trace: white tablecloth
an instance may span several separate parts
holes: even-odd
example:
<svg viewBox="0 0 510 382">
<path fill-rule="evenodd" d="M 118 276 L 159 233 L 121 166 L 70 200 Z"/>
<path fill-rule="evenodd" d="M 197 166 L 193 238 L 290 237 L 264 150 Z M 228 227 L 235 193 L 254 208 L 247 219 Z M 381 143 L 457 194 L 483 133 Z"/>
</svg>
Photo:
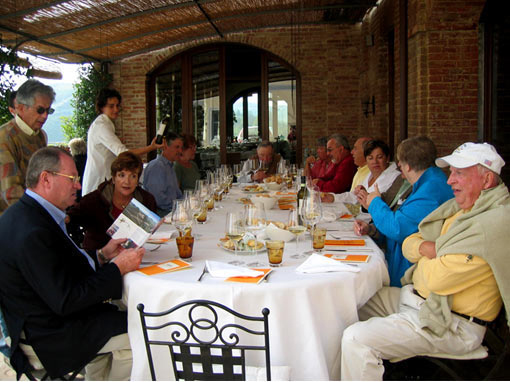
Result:
<svg viewBox="0 0 510 382">
<path fill-rule="evenodd" d="M 220 203 L 223 208 L 208 214 L 208 223 L 193 226 L 193 233 L 200 235 L 195 241 L 191 268 L 176 272 L 150 276 L 134 272 L 127 274 L 124 278 L 124 301 L 128 308 L 128 328 L 133 354 L 132 380 L 149 380 L 150 376 L 137 305 L 143 302 L 148 312 L 159 312 L 190 299 L 210 299 L 226 305 L 244 314 L 260 316 L 264 306 L 270 309 L 269 321 L 271 365 L 291 366 L 291 380 L 340 380 L 340 361 L 341 337 L 344 329 L 358 320 L 357 311 L 376 291 L 389 281 L 383 254 L 371 239 L 365 236 L 367 247 L 373 249 L 369 263 L 360 264 L 360 273 L 343 272 L 312 274 L 297 274 L 294 269 L 306 259 L 291 259 L 291 255 L 295 253 L 295 241 L 286 243 L 282 267 L 274 269 L 268 281 L 256 285 L 226 282 L 206 274 L 201 282 L 197 282 L 207 259 L 227 262 L 234 259 L 234 255 L 217 247 L 218 238 L 223 236 L 225 215 L 227 211 L 242 210 L 243 206 L 236 200 L 242 194 L 234 188 L 226 200 Z M 163 261 L 175 257 L 177 253 L 175 241 L 171 241 L 152 251 L 157 246 L 148 244 L 144 261 Z M 157 352 L 155 357 L 156 373 L 159 379 L 172 380 L 173 376 L 168 352 Z M 327 223 L 328 228 L 341 230 L 327 233 L 353 238 L 352 222 Z M 277 209 L 267 211 L 268 219 L 285 221 L 288 213 Z M 310 238 L 308 234 L 300 239 L 299 252 L 311 249 Z M 237 255 L 248 264 L 256 259 L 254 255 Z M 339 212 L 343 205 L 325 205 L 325 209 Z M 253 366 L 264 366 L 262 357 L 251 361 Z M 267 254 L 263 252 L 257 257 L 267 263 Z M 173 226 L 164 224 L 160 229 L 171 230 Z"/>
</svg>

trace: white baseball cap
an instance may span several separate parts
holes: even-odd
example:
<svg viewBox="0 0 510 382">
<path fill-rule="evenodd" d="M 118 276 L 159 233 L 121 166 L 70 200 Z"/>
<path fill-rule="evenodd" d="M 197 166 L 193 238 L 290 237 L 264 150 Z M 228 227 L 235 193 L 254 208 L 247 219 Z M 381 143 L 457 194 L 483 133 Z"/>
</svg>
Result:
<svg viewBox="0 0 510 382">
<path fill-rule="evenodd" d="M 452 154 L 441 158 L 437 158 L 435 162 L 438 167 L 443 167 L 452 166 L 456 168 L 467 168 L 479 164 L 489 169 L 498 174 L 501 174 L 501 169 L 505 164 L 505 162 L 492 145 L 487 143 L 477 143 L 467 142 L 458 147 Z"/>
</svg>

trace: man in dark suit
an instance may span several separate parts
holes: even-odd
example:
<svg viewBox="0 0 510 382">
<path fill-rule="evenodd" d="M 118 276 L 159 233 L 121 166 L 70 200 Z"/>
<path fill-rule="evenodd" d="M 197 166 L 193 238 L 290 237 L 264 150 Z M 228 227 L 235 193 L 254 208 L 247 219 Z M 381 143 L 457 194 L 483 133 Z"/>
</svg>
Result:
<svg viewBox="0 0 510 382">
<path fill-rule="evenodd" d="M 120 244 L 125 240 L 112 240 L 96 253 L 87 253 L 79 249 L 66 233 L 64 221 L 66 208 L 75 203 L 76 191 L 81 188 L 73 158 L 66 151 L 53 147 L 39 149 L 32 157 L 27 170 L 25 194 L 0 217 L 0 302 L 12 341 L 11 348 L 13 352 L 10 360 L 19 375 L 29 366 L 27 361 L 34 365 L 38 359 L 52 378 L 57 377 L 85 365 L 88 379 L 129 379 L 131 366 L 131 351 L 127 334 L 127 316 L 107 301 L 122 298 L 122 275 L 138 268 L 144 253 L 143 249 L 123 250 Z M 25 338 L 31 349 L 20 343 L 20 338 Z"/>
</svg>

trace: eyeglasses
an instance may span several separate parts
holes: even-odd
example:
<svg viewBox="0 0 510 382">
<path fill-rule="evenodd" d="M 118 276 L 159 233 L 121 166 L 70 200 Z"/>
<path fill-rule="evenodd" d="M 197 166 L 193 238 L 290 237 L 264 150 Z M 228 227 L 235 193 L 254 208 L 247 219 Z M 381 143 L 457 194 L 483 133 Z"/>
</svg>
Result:
<svg viewBox="0 0 510 382">
<path fill-rule="evenodd" d="M 41 115 L 45 113 L 45 112 L 50 115 L 51 114 L 53 114 L 55 110 L 53 108 L 49 107 L 50 108 L 45 108 L 41 106 L 39 106 L 38 108 L 37 106 L 36 112 Z"/>
<path fill-rule="evenodd" d="M 76 184 L 80 182 L 80 176 L 73 176 L 57 172 L 53 172 L 52 170 L 51 174 L 56 175 L 57 175 L 71 179 L 74 184 Z"/>
</svg>

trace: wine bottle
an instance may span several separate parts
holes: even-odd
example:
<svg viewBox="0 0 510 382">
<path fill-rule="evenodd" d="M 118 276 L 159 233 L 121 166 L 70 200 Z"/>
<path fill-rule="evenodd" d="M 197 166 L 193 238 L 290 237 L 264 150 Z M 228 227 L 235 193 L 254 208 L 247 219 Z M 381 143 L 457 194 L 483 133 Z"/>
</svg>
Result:
<svg viewBox="0 0 510 382">
<path fill-rule="evenodd" d="M 166 133 L 167 128 L 169 125 L 170 120 L 170 116 L 168 113 L 161 121 L 157 131 L 156 138 L 156 142 L 157 144 L 161 144 L 163 140 L 163 138 Z"/>
<path fill-rule="evenodd" d="M 298 215 L 299 225 L 304 225 L 301 216 L 301 211 L 303 204 L 303 202 L 306 196 L 306 190 L 307 192 L 306 183 L 306 178 L 305 176 L 301 176 L 301 186 L 298 192 L 297 197 L 297 207 Z"/>
</svg>

